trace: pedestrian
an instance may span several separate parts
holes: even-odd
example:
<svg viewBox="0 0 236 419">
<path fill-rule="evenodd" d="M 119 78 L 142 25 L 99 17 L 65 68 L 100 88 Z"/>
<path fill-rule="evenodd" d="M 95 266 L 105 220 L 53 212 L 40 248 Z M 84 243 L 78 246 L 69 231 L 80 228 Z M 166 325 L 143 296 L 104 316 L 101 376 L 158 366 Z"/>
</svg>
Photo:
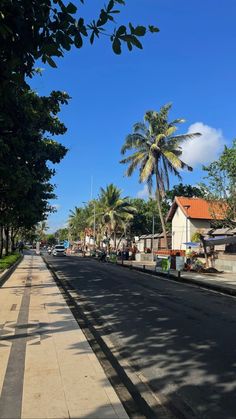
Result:
<svg viewBox="0 0 236 419">
<path fill-rule="evenodd" d="M 186 262 L 187 266 L 191 266 L 192 262 L 192 258 L 193 254 L 191 246 L 189 246 L 185 253 L 186 255 Z"/>
<path fill-rule="evenodd" d="M 19 253 L 22 254 L 23 254 L 24 245 L 22 241 L 20 243 L 19 241 L 18 250 L 19 248 Z"/>
</svg>

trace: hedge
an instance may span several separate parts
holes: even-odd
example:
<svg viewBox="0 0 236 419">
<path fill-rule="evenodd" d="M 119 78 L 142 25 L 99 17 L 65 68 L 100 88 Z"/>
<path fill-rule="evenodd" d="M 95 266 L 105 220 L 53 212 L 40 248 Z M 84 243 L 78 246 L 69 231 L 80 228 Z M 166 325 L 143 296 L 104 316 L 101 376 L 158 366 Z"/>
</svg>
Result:
<svg viewBox="0 0 236 419">
<path fill-rule="evenodd" d="M 5 256 L 1 259 L 0 260 L 0 271 L 7 269 L 13 265 L 21 256 L 19 253 L 12 253 L 11 255 Z"/>
</svg>

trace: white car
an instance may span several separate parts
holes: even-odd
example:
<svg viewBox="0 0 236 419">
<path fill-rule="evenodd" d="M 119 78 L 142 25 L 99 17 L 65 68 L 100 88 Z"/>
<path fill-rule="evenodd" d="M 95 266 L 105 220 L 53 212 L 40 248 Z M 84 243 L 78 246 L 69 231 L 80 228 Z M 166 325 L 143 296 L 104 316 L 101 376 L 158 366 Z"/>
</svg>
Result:
<svg viewBox="0 0 236 419">
<path fill-rule="evenodd" d="M 52 255 L 55 256 L 64 256 L 66 255 L 65 250 L 66 250 L 63 245 L 57 245 L 53 248 Z"/>
</svg>

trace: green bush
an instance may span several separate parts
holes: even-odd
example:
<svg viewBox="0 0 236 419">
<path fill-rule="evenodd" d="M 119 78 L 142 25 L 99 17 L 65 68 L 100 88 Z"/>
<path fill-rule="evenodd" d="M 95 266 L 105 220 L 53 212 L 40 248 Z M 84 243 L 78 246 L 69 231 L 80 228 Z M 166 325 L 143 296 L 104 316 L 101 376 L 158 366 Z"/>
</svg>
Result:
<svg viewBox="0 0 236 419">
<path fill-rule="evenodd" d="M 197 232 L 193 233 L 192 238 L 191 236 L 191 241 L 194 242 L 200 242 L 201 233 L 199 231 L 195 231 Z"/>
<path fill-rule="evenodd" d="M 19 259 L 21 255 L 18 253 L 13 253 L 0 259 L 0 271 L 2 271 L 9 268 L 10 267 Z"/>
</svg>

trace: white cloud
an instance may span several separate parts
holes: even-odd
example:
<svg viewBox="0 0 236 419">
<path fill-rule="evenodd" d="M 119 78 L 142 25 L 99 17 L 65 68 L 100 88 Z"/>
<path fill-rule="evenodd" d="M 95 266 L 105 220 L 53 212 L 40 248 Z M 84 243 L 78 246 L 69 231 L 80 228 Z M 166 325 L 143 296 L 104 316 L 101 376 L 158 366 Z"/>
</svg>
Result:
<svg viewBox="0 0 236 419">
<path fill-rule="evenodd" d="M 137 196 L 138 198 L 147 199 L 150 197 L 153 197 L 153 194 L 149 195 L 151 194 L 149 193 L 147 184 L 145 184 L 143 188 L 142 190 L 141 188 L 141 190 L 137 192 Z"/>
<path fill-rule="evenodd" d="M 50 233 L 55 233 L 58 229 L 67 228 L 68 226 L 68 225 L 67 221 L 63 220 L 59 221 L 61 220 L 56 221 L 48 219 L 47 221 L 49 228 L 47 232 Z"/>
<path fill-rule="evenodd" d="M 184 143 L 182 147 L 183 151 L 181 158 L 182 160 L 191 166 L 194 167 L 200 164 L 207 164 L 217 159 L 218 155 L 226 141 L 220 129 L 216 129 L 200 122 L 196 122 L 189 127 L 188 132 L 189 133 L 199 132 L 203 135 L 189 140 Z"/>
</svg>

